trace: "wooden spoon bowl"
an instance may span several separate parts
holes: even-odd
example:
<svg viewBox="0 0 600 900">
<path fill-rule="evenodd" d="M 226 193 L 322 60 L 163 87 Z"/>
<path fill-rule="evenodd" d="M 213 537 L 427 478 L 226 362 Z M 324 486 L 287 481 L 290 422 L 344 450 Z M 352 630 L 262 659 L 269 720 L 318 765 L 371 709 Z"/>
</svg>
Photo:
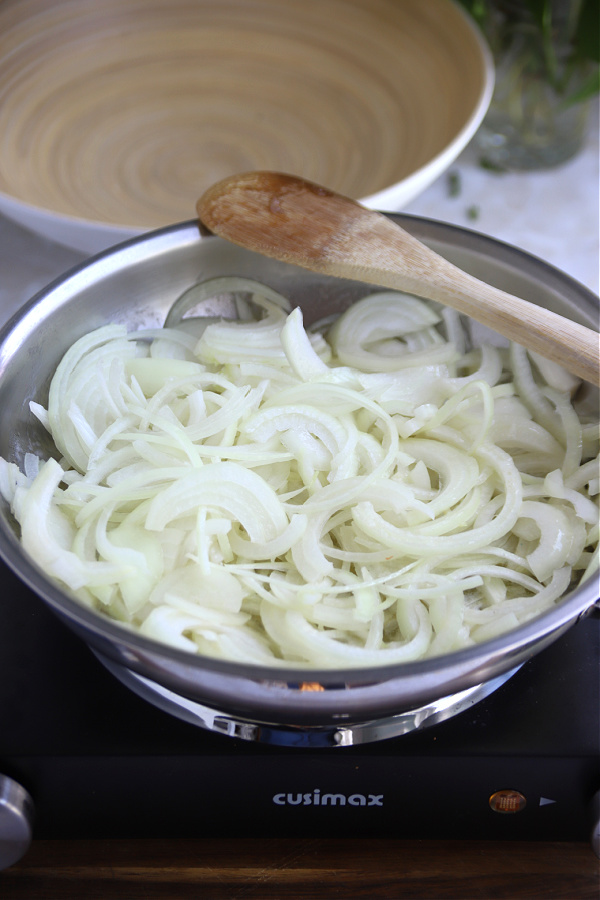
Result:
<svg viewBox="0 0 600 900">
<path fill-rule="evenodd" d="M 572 373 L 596 385 L 600 384 L 599 333 L 534 304 L 486 284 L 454 266 L 407 233 L 390 219 L 324 187 L 294 176 L 271 172 L 251 172 L 225 179 L 213 186 L 198 201 L 197 210 L 201 222 L 214 233 L 250 250 L 318 272 L 400 290 L 439 302 L 471 317 L 507 338 L 556 362 Z"/>
</svg>

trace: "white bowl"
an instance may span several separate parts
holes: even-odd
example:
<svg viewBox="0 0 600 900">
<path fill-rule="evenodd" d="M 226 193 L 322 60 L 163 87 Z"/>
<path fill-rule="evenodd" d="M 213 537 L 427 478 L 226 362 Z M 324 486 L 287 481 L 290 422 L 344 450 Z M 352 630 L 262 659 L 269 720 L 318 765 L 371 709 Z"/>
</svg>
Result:
<svg viewBox="0 0 600 900">
<path fill-rule="evenodd" d="M 320 0 L 319 4 L 279 0 L 107 0 L 85 5 L 76 0 L 22 0 L 17 4 L 0 5 L 1 56 L 0 61 L 0 213 L 43 236 L 83 252 L 96 252 L 141 232 L 189 218 L 201 193 L 216 180 L 243 170 L 268 169 L 298 174 L 383 210 L 399 210 L 448 168 L 476 131 L 489 105 L 493 88 L 493 65 L 485 41 L 462 9 L 450 0 Z"/>
</svg>

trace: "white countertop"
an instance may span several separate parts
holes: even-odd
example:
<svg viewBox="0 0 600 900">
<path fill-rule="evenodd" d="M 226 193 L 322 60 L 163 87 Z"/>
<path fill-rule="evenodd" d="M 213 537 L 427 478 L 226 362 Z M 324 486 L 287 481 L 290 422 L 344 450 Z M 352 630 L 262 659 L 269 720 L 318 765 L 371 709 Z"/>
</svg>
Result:
<svg viewBox="0 0 600 900">
<path fill-rule="evenodd" d="M 553 264 L 595 292 L 599 293 L 599 130 L 597 108 L 592 118 L 585 147 L 575 159 L 557 168 L 538 172 L 497 174 L 479 167 L 475 146 L 471 144 L 446 173 L 419 197 L 405 208 L 403 212 L 448 222 L 487 234 L 519 247 Z M 27 300 L 48 283 L 85 258 L 82 253 L 61 246 L 32 234 L 0 216 L 0 322 L 6 320 Z M 459 192 L 453 197 L 449 187 L 449 174 L 459 183 Z M 476 218 L 471 217 L 469 210 L 476 210 Z"/>
<path fill-rule="evenodd" d="M 578 280 L 597 294 L 599 290 L 599 142 L 598 109 L 596 105 L 590 120 L 586 144 L 579 155 L 565 164 L 545 171 L 517 173 L 496 173 L 483 169 L 478 163 L 476 147 L 471 143 L 445 175 L 405 208 L 403 212 L 440 220 L 481 232 L 514 245 L 547 261 Z M 460 188 L 458 195 L 450 196 L 449 173 L 457 175 Z M 468 211 L 473 208 L 478 212 L 477 218 L 471 219 Z"/>
</svg>

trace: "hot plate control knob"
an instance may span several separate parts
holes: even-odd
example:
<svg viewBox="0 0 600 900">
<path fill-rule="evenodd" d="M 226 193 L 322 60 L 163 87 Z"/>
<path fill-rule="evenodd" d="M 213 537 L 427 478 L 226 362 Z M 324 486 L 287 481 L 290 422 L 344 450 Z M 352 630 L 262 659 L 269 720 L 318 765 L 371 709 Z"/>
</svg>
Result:
<svg viewBox="0 0 600 900">
<path fill-rule="evenodd" d="M 593 796 L 591 805 L 592 811 L 592 819 L 591 842 L 592 848 L 597 856 L 600 857 L 600 790 Z"/>
<path fill-rule="evenodd" d="M 7 868 L 15 863 L 23 857 L 29 847 L 32 838 L 33 802 L 28 792 L 17 782 L 7 776 L 0 774 L 0 871 Z"/>
</svg>

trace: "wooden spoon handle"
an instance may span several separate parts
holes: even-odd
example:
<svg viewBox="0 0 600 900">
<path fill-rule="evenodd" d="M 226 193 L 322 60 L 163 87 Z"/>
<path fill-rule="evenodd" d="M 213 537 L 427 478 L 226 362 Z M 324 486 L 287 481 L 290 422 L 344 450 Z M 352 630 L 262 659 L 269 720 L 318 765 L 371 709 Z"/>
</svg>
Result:
<svg viewBox="0 0 600 900">
<path fill-rule="evenodd" d="M 212 231 L 235 243 L 271 257 L 329 275 L 346 278 L 404 291 L 439 302 L 469 316 L 506 337 L 558 363 L 572 373 L 596 385 L 600 384 L 600 339 L 598 333 L 548 310 L 497 289 L 467 274 L 424 245 L 387 217 L 313 183 L 280 173 L 254 172 L 225 179 L 206 192 L 197 204 L 199 219 Z"/>
<path fill-rule="evenodd" d="M 327 253 L 328 265 L 320 270 L 329 274 L 400 290 L 441 303 L 462 313 L 491 328 L 506 338 L 558 363 L 570 372 L 595 385 L 600 385 L 600 336 L 597 332 L 538 305 L 496 288 L 466 273 L 415 239 L 391 220 L 374 213 L 368 220 L 371 229 L 365 234 L 365 219 L 361 218 L 360 232 L 352 235 L 350 231 L 336 241 L 336 247 L 330 246 Z M 363 245 L 348 259 L 347 246 L 355 248 L 358 236 Z M 381 252 L 373 252 L 377 245 L 382 247 Z"/>
</svg>

